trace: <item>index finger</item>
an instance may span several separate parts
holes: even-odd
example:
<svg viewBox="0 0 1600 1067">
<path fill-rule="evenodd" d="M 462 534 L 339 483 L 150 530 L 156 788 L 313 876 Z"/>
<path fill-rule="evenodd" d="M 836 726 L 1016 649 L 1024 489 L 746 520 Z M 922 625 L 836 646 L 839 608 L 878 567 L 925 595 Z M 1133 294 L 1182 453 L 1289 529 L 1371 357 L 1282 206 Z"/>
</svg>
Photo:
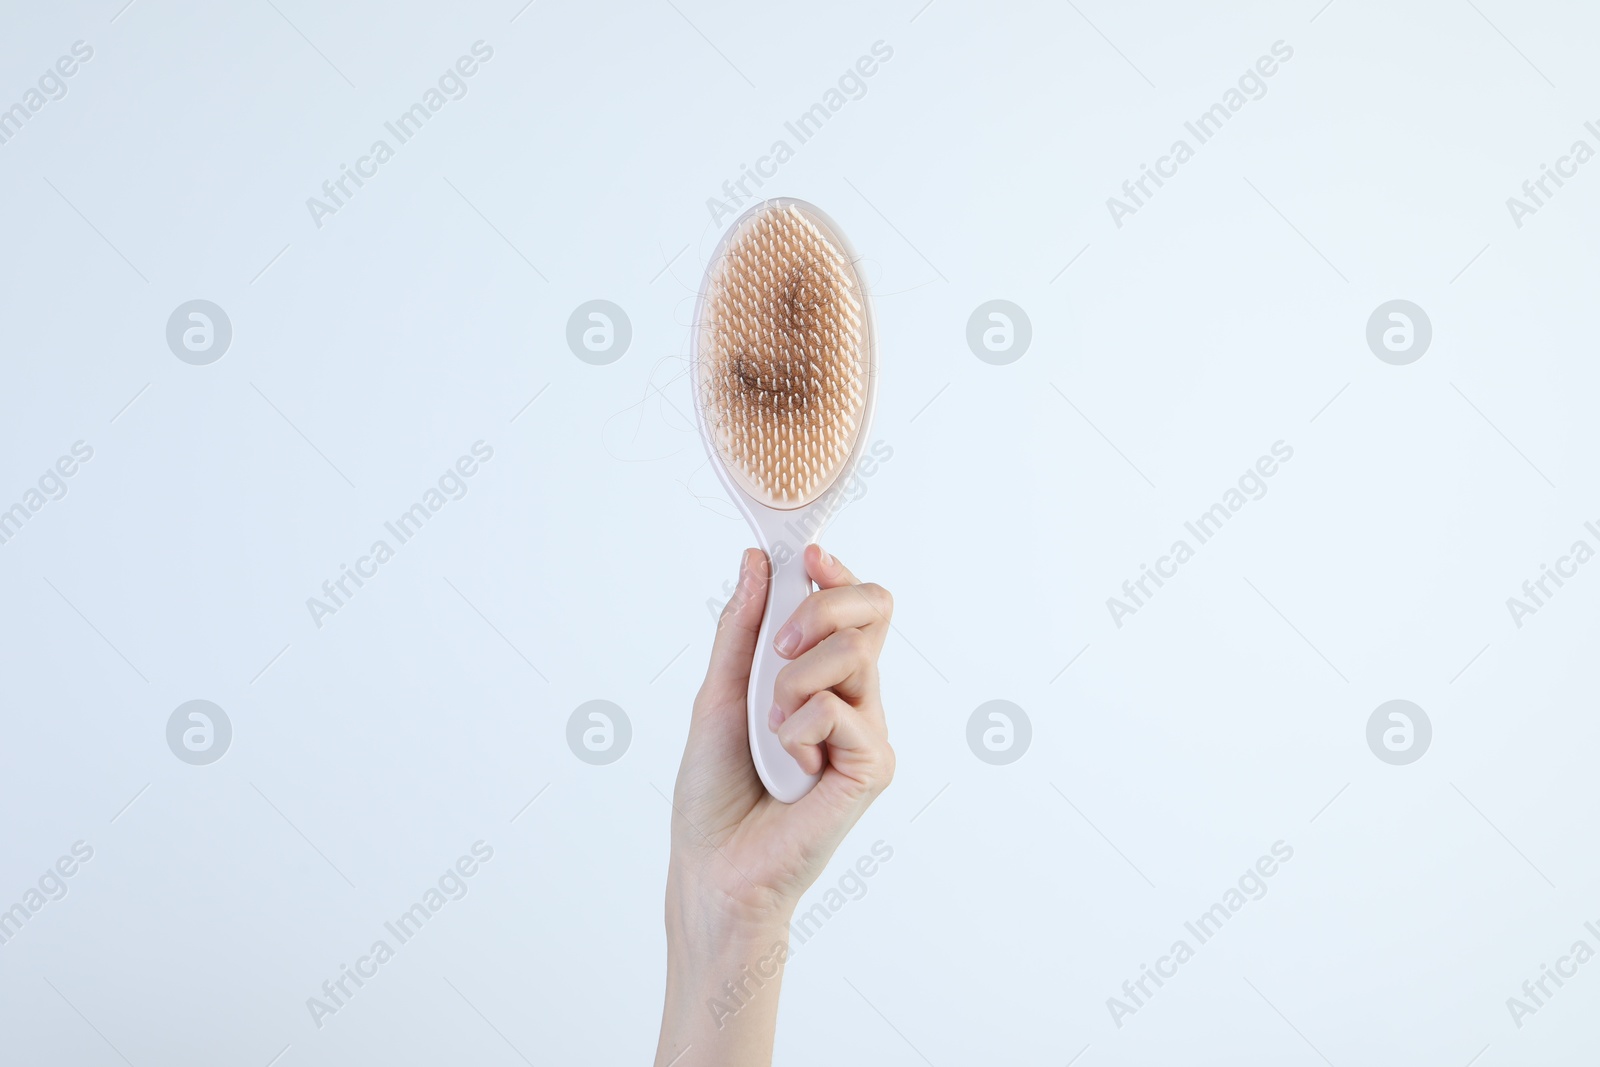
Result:
<svg viewBox="0 0 1600 1067">
<path fill-rule="evenodd" d="M 835 557 L 830 556 L 820 545 L 808 545 L 805 551 L 804 560 L 808 575 L 816 582 L 820 589 L 852 588 L 870 610 L 875 620 L 890 626 L 890 617 L 893 610 L 892 599 L 881 586 L 861 583 L 845 565 Z M 826 634 L 817 634 L 818 639 Z"/>
</svg>

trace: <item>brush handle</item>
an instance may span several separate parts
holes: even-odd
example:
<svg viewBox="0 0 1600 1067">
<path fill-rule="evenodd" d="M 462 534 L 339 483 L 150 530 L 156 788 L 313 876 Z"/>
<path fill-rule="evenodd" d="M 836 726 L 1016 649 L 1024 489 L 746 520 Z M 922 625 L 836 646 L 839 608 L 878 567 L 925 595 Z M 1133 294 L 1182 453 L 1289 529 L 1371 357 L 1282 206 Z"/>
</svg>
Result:
<svg viewBox="0 0 1600 1067">
<path fill-rule="evenodd" d="M 766 605 L 751 669 L 748 705 L 748 728 L 752 758 L 764 786 L 779 801 L 792 804 L 806 794 L 820 778 L 820 774 L 807 774 L 781 744 L 776 733 L 769 728 L 769 718 L 774 699 L 775 680 L 780 670 L 789 662 L 779 655 L 772 644 L 774 636 L 812 590 L 812 583 L 805 570 L 803 545 L 801 551 L 779 563 L 768 548 L 771 570 Z"/>
</svg>

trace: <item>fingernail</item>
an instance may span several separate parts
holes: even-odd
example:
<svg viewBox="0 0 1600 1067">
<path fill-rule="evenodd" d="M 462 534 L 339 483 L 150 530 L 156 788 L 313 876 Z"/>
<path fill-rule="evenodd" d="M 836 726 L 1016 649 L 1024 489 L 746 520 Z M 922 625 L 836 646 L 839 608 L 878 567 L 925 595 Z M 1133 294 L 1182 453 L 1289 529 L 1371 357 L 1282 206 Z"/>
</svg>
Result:
<svg viewBox="0 0 1600 1067">
<path fill-rule="evenodd" d="M 801 635 L 798 627 L 792 622 L 784 625 L 777 634 L 775 640 L 775 646 L 777 651 L 786 658 L 792 656 L 799 645 L 801 640 Z"/>
<path fill-rule="evenodd" d="M 784 716 L 780 707 L 775 701 L 770 710 L 768 722 L 769 728 L 772 732 L 777 732 L 784 720 Z"/>
<path fill-rule="evenodd" d="M 831 556 L 827 551 L 819 545 L 819 561 L 823 567 L 830 567 L 834 564 Z"/>
</svg>

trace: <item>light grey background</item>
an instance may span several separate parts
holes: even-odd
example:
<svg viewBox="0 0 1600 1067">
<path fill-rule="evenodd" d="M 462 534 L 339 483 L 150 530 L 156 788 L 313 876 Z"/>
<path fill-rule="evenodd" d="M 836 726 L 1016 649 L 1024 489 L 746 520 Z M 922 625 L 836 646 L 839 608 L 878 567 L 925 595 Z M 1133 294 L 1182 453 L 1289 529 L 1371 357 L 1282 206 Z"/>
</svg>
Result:
<svg viewBox="0 0 1600 1067">
<path fill-rule="evenodd" d="M 1505 203 L 1600 118 L 1595 12 L 1578 2 L 973 3 L 951 0 L 771 7 L 692 0 L 425 4 L 115 1 L 5 6 L 0 105 L 10 106 L 79 39 L 95 54 L 1 151 L 0 508 L 82 439 L 95 455 L 0 551 L 2 908 L 81 839 L 95 854 L 0 952 L 0 1047 L 14 1064 L 631 1063 L 652 1054 L 664 972 L 661 908 L 671 786 L 718 599 L 749 536 L 703 461 L 684 374 L 692 295 L 719 230 L 706 205 L 880 39 L 894 54 L 762 190 L 823 205 L 866 256 L 884 342 L 876 435 L 895 451 L 826 540 L 899 605 L 882 669 L 899 775 L 843 846 L 813 899 L 881 839 L 895 854 L 789 965 L 776 1056 L 780 1064 L 1550 1064 L 1593 1053 L 1600 963 L 1589 964 L 1519 1030 L 1505 1004 L 1600 919 L 1593 648 L 1600 565 L 1587 566 L 1519 629 L 1504 602 L 1600 518 L 1591 317 L 1600 163 L 1590 163 L 1519 229 Z M 479 839 L 495 854 L 452 901 L 320 1030 L 305 1003 Z M 1280 439 L 1295 456 L 1144 608 L 1117 628 L 1105 604 Z M 320 230 L 305 204 L 480 39 L 494 58 Z M 305 604 L 480 439 L 494 458 L 320 630 Z M 1106 1005 L 1279 839 L 1295 856 L 1147 1005 L 1117 1028 Z M 1105 203 L 1281 39 L 1294 56 L 1139 212 L 1116 227 Z M 1367 717 L 1388 699 L 1414 700 L 1433 721 L 1431 750 L 1407 767 L 1382 763 L 1366 746 Z M 1391 298 L 1424 307 L 1435 335 L 1423 359 L 1391 367 L 1366 348 L 1367 316 Z M 192 367 L 166 348 L 167 316 L 193 298 L 225 308 L 234 338 L 221 361 Z M 193 698 L 224 707 L 234 736 L 221 761 L 191 767 L 166 748 L 168 715 Z M 566 747 L 568 715 L 597 698 L 625 708 L 634 736 L 620 761 L 592 767 Z M 1034 735 L 1023 759 L 992 767 L 966 747 L 968 716 L 996 698 L 1026 709 Z M 566 348 L 568 315 L 595 298 L 626 309 L 633 341 L 616 363 L 591 366 Z M 994 298 L 1026 309 L 1032 347 L 1008 366 L 981 362 L 965 344 L 968 315 Z"/>
</svg>

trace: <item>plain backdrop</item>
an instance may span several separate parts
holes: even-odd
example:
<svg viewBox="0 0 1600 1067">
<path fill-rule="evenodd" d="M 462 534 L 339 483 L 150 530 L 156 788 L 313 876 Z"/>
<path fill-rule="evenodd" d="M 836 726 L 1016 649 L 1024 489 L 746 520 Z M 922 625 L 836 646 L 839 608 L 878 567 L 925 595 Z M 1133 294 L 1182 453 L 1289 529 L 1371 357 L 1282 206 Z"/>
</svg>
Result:
<svg viewBox="0 0 1600 1067">
<path fill-rule="evenodd" d="M 79 40 L 94 52 L 0 147 L 0 509 L 22 503 L 28 519 L 0 548 L 1 908 L 20 902 L 78 841 L 94 852 L 0 949 L 0 1059 L 19 1064 L 643 1063 L 653 1053 L 664 975 L 662 901 L 672 785 L 718 602 L 751 535 L 725 499 L 693 429 L 686 363 L 693 296 L 726 218 L 706 203 L 784 139 L 794 151 L 756 193 L 807 198 L 836 218 L 863 255 L 883 339 L 875 436 L 894 453 L 836 520 L 825 543 L 898 601 L 881 675 L 899 774 L 839 850 L 805 909 L 879 841 L 893 854 L 794 956 L 783 989 L 777 1064 L 1546 1064 L 1592 1047 L 1600 963 L 1587 964 L 1518 1022 L 1506 1002 L 1600 923 L 1593 649 L 1600 563 L 1584 566 L 1520 620 L 1506 604 L 1600 520 L 1592 317 L 1600 162 L 1580 166 L 1519 222 L 1506 204 L 1600 119 L 1595 12 L 1578 2 L 1309 0 L 1293 3 L 826 2 L 799 8 L 691 0 L 386 3 L 72 1 L 4 5 L 0 108 L 20 102 Z M 307 1005 L 479 841 L 493 857 L 319 1027 Z M 493 456 L 331 616 L 307 607 L 480 441 Z M 1391 299 L 1421 307 L 1433 332 L 1422 358 L 1392 366 L 1367 345 L 1368 318 Z M 168 347 L 168 318 L 192 299 L 215 303 L 233 330 L 222 359 L 194 366 Z M 1433 732 L 1421 759 L 1395 766 L 1368 747 L 1368 719 L 1395 698 L 1423 708 Z M 168 747 L 168 719 L 187 700 L 213 701 L 232 726 L 222 758 L 194 766 Z M 623 709 L 632 740 L 614 763 L 583 762 L 566 743 L 569 716 L 592 699 Z M 1032 741 L 1012 763 L 986 763 L 968 745 L 969 717 L 992 699 L 1023 709 Z M 580 359 L 566 341 L 573 312 L 597 299 L 623 309 L 632 339 L 609 364 Z M 980 359 L 967 342 L 969 318 L 992 299 L 1021 308 L 1032 342 L 1010 363 Z M 1204 546 L 1184 530 L 1281 441 L 1293 454 Z M 1204 946 L 1185 930 L 1280 841 L 1294 853 Z M 386 130 L 479 43 L 493 52 L 403 145 Z M 1293 52 L 1203 145 L 1187 129 L 1280 43 Z M 1196 552 L 1132 615 L 1106 604 L 1183 537 Z M 1196 953 L 1130 1014 L 1107 1005 L 1182 938 Z M 1183 138 L 1195 151 L 1129 215 L 1106 204 Z M 395 151 L 329 215 L 306 206 L 382 138 Z M 35 513 L 26 495 L 80 440 L 94 452 Z M 803 145 L 785 126 L 820 102 L 830 117 Z M 893 53 L 867 79 L 839 81 L 879 42 Z"/>
</svg>

